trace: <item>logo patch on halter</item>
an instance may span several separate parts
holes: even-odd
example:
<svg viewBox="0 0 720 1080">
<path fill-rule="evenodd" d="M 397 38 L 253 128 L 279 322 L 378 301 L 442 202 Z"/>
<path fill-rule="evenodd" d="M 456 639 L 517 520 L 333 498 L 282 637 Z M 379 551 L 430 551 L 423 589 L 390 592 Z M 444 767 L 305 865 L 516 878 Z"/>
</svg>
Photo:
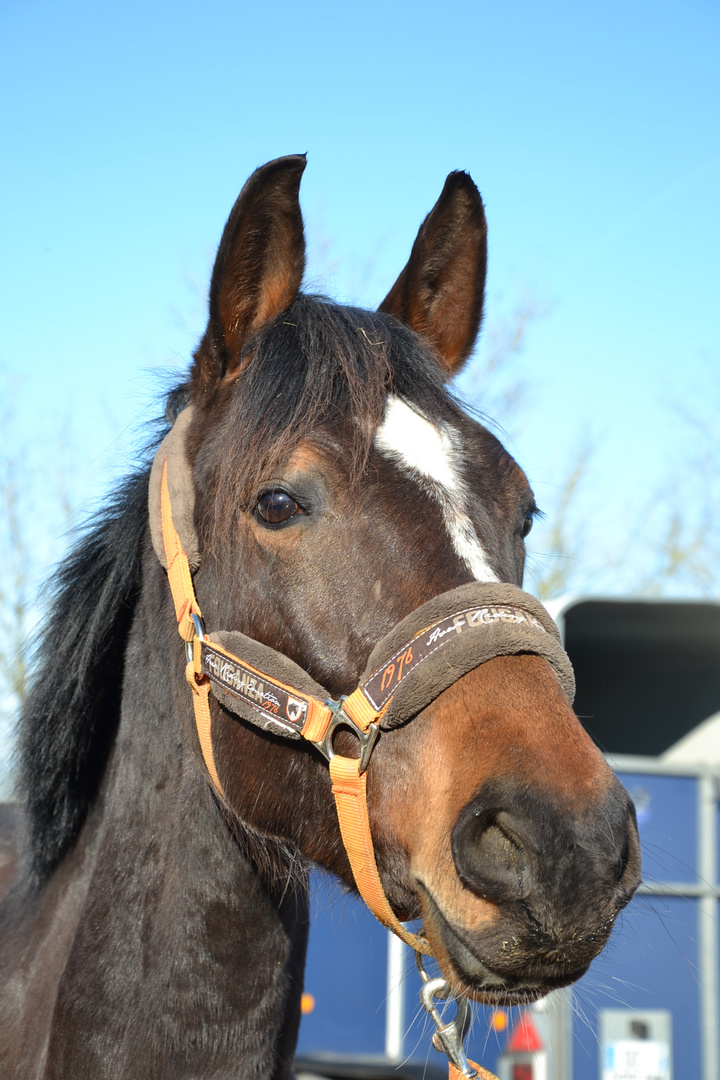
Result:
<svg viewBox="0 0 720 1080">
<path fill-rule="evenodd" d="M 376 711 L 383 709 L 404 679 L 431 655 L 459 637 L 480 628 L 500 624 L 526 626 L 542 633 L 547 633 L 542 623 L 528 612 L 518 607 L 502 605 L 489 605 L 484 607 L 466 609 L 437 622 L 421 632 L 398 652 L 362 686 L 362 692 Z"/>
<path fill-rule="evenodd" d="M 308 702 L 287 692 L 284 688 L 236 658 L 230 658 L 204 639 L 201 645 L 201 671 L 229 693 L 252 706 L 256 710 L 287 728 L 289 723 L 294 731 L 300 732 L 305 722 L 308 709 Z"/>
<path fill-rule="evenodd" d="M 287 695 L 286 711 L 287 717 L 292 723 L 297 724 L 304 720 L 305 715 L 307 711 L 307 703 L 295 697 Z"/>
</svg>

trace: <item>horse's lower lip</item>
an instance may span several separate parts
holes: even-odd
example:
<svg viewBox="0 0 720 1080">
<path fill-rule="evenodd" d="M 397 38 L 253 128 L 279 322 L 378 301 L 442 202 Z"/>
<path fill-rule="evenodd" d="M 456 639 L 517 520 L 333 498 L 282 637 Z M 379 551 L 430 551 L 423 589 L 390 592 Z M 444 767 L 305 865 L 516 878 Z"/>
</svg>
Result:
<svg viewBox="0 0 720 1080">
<path fill-rule="evenodd" d="M 463 934 L 450 923 L 429 891 L 422 883 L 417 882 L 424 899 L 429 921 L 440 936 L 449 960 L 462 982 L 461 990 L 483 1004 L 508 1006 L 528 1004 L 542 997 L 551 991 L 573 982 L 584 973 L 585 967 L 580 971 L 554 978 L 508 977 L 488 966 L 465 941 Z"/>
</svg>

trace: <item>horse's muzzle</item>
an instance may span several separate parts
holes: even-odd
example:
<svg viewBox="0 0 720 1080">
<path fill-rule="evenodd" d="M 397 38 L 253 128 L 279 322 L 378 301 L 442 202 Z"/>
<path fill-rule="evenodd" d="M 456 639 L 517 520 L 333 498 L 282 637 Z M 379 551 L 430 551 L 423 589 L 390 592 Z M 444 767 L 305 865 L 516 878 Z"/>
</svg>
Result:
<svg viewBox="0 0 720 1080">
<path fill-rule="evenodd" d="M 452 854 L 460 881 L 469 894 L 495 905 L 498 914 L 480 929 L 467 929 L 461 917 L 442 911 L 442 899 L 425 894 L 426 926 L 434 941 L 439 938 L 446 960 L 463 987 L 490 1001 L 499 993 L 518 1001 L 529 1000 L 578 979 L 607 942 L 619 910 L 629 901 L 640 882 L 640 848 L 633 803 L 614 776 L 603 798 L 578 816 L 556 806 L 551 793 L 532 793 L 512 779 L 487 782 L 460 813 L 452 833 Z"/>
</svg>

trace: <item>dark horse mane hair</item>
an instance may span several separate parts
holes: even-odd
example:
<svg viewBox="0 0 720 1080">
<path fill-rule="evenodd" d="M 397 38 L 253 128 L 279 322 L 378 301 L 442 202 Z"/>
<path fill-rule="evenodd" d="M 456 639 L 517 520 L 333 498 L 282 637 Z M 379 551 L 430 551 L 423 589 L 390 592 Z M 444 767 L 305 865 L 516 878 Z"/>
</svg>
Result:
<svg viewBox="0 0 720 1080">
<path fill-rule="evenodd" d="M 50 611 L 38 643 L 30 689 L 19 723 L 19 793 L 24 805 L 31 880 L 37 884 L 47 879 L 72 846 L 97 794 L 118 725 L 125 647 L 142 578 L 142 557 L 148 525 L 147 496 L 148 464 L 124 482 L 57 571 L 52 587 Z M 450 407 L 453 399 L 444 386 L 444 374 L 429 348 L 392 316 L 333 304 L 321 298 L 300 295 L 284 313 L 264 327 L 248 348 L 262 363 L 248 362 L 233 393 L 233 440 L 211 458 L 219 462 L 218 487 L 234 500 L 246 501 L 261 472 L 287 455 L 303 436 L 312 435 L 318 425 L 353 420 L 355 473 L 361 474 L 389 391 L 424 409 L 436 408 L 441 400 Z M 169 393 L 166 414 L 170 422 L 191 397 L 187 383 Z M 232 514 L 220 513 L 218 519 L 232 520 Z"/>
<path fill-rule="evenodd" d="M 41 882 L 50 875 L 72 845 L 97 794 L 118 723 L 125 646 L 141 581 L 141 556 L 147 525 L 147 467 L 126 478 L 95 522 L 60 565 L 52 581 L 50 611 L 37 646 L 29 692 L 20 717 L 18 748 L 18 788 L 25 812 L 25 826 L 32 881 Z"/>
</svg>

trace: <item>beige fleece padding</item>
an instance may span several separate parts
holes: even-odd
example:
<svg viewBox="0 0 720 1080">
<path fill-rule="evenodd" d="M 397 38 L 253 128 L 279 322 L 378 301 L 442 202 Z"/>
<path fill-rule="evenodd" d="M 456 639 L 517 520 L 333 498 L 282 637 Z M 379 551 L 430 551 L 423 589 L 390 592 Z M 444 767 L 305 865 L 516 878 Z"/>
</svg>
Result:
<svg viewBox="0 0 720 1080">
<path fill-rule="evenodd" d="M 472 582 L 435 597 L 411 613 L 380 640 L 373 651 L 359 685 L 366 683 L 400 650 L 417 638 L 419 632 L 459 612 L 490 608 L 521 609 L 538 621 L 540 629 L 530 623 L 506 622 L 480 622 L 449 638 L 399 685 L 379 722 L 381 729 L 392 729 L 412 718 L 465 674 L 496 656 L 531 654 L 544 658 L 552 667 L 568 700 L 572 703 L 575 689 L 574 676 L 569 659 L 562 646 L 556 625 L 540 602 L 512 584 Z M 215 631 L 209 636 L 229 652 L 271 678 L 322 701 L 328 697 L 327 691 L 289 658 L 237 631 Z M 212 682 L 214 696 L 231 711 L 258 726 L 272 728 L 252 705 Z"/>
<path fill-rule="evenodd" d="M 149 487 L 149 511 L 151 534 L 154 549 L 162 565 L 167 569 L 167 562 L 162 534 L 161 515 L 161 497 L 160 493 L 163 465 L 167 458 L 167 478 L 173 521 L 192 571 L 197 570 L 200 564 L 200 547 L 194 524 L 194 482 L 185 447 L 186 434 L 192 419 L 192 406 L 188 406 L 178 416 L 173 427 L 160 444 L 152 466 Z"/>
<path fill-rule="evenodd" d="M 562 646 L 557 626 L 539 601 L 516 586 L 506 583 L 472 582 L 437 596 L 411 613 L 382 638 L 372 652 L 360 684 L 367 682 L 401 649 L 423 630 L 458 612 L 491 606 L 519 608 L 537 620 L 544 629 L 538 629 L 529 624 L 499 621 L 491 624 L 481 623 L 452 638 L 400 683 L 380 721 L 381 728 L 392 728 L 410 719 L 462 676 L 493 657 L 528 653 L 540 656 L 551 665 L 569 702 L 574 701 L 575 683 L 571 662 Z"/>
<path fill-rule="evenodd" d="M 258 641 L 238 631 L 219 630 L 207 635 L 209 641 L 217 643 L 228 652 L 260 672 L 301 693 L 325 702 L 328 692 L 291 659 Z M 264 730 L 277 731 L 286 737 L 299 738 L 298 734 L 288 729 L 288 724 L 279 725 L 271 717 L 267 717 L 249 702 L 211 679 L 211 688 L 214 695 L 226 708 Z"/>
</svg>

